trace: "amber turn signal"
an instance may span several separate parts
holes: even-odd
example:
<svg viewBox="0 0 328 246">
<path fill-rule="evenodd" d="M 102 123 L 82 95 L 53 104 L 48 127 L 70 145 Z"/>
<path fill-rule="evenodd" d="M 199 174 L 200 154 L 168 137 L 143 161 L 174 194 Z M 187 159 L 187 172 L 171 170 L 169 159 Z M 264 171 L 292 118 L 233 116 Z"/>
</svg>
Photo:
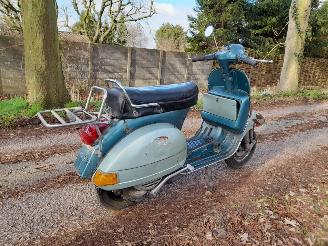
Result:
<svg viewBox="0 0 328 246">
<path fill-rule="evenodd" d="M 92 182 L 97 186 L 103 186 L 114 185 L 118 183 L 118 177 L 117 173 L 103 173 L 99 171 L 96 171 L 92 178 Z"/>
</svg>

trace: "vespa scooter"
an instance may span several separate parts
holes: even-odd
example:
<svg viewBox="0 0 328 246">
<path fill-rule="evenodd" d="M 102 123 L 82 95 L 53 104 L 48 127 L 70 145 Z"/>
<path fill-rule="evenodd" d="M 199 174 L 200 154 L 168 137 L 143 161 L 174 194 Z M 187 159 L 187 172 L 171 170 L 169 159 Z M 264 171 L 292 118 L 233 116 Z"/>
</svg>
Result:
<svg viewBox="0 0 328 246">
<path fill-rule="evenodd" d="M 85 108 L 66 108 L 39 112 L 38 116 L 43 124 L 48 127 L 59 127 L 77 125 L 84 125 L 80 130 L 80 136 L 83 143 L 75 162 L 76 171 L 83 178 L 91 179 L 95 187 L 101 202 L 110 208 L 121 209 L 141 201 L 150 194 L 157 194 L 167 181 L 178 175 L 191 173 L 224 160 L 230 168 L 240 168 L 249 161 L 256 148 L 256 135 L 254 131 L 254 126 L 264 124 L 264 118 L 258 113 L 251 110 L 250 93 L 250 81 L 242 70 L 231 68 L 233 64 L 244 63 L 254 66 L 259 60 L 248 57 L 243 46 L 239 44 L 232 44 L 215 53 L 192 58 L 192 62 L 215 60 L 219 63 L 220 67 L 212 71 L 208 78 L 208 93 L 203 94 L 203 109 L 201 113 L 202 123 L 200 128 L 191 139 L 186 139 L 181 130 L 184 121 L 190 108 L 196 104 L 198 99 L 198 86 L 192 82 L 177 84 L 133 88 L 129 87 L 123 87 L 118 80 L 107 79 L 105 88 L 92 86 Z M 99 92 L 103 95 L 99 111 L 94 112 L 89 108 L 95 92 Z M 49 115 L 53 116 L 55 120 L 49 122 Z"/>
</svg>

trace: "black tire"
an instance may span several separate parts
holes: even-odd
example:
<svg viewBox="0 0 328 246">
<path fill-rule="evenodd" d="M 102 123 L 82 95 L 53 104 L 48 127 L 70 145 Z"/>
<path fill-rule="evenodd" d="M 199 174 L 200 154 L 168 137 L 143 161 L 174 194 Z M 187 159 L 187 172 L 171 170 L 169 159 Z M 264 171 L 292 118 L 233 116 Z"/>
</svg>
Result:
<svg viewBox="0 0 328 246">
<path fill-rule="evenodd" d="M 245 139 L 247 139 L 248 138 L 244 138 L 238 149 L 234 155 L 227 159 L 225 161 L 228 167 L 232 168 L 233 169 L 238 169 L 244 166 L 252 157 L 256 148 L 256 135 L 254 131 L 254 129 L 251 129 L 248 134 L 249 134 L 251 143 L 255 143 L 254 144 L 249 150 L 242 150 L 244 151 L 244 155 L 240 155 L 239 153 L 242 148 L 244 148 L 245 144 Z"/>
<path fill-rule="evenodd" d="M 113 210 L 121 210 L 128 207 L 132 206 L 137 203 L 136 202 L 127 200 L 128 199 L 124 199 L 123 195 L 118 193 L 114 193 L 113 191 L 108 191 L 98 188 L 96 188 L 97 195 L 100 202 L 104 207 L 109 208 Z"/>
</svg>

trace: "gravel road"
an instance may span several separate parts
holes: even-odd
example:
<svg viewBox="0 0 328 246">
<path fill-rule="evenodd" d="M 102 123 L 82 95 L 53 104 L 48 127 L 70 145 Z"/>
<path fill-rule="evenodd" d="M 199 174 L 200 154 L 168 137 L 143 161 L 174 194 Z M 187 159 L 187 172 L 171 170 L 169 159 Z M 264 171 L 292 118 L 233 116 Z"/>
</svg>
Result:
<svg viewBox="0 0 328 246">
<path fill-rule="evenodd" d="M 254 156 L 245 168 L 238 170 L 229 170 L 223 162 L 184 177 L 176 182 L 166 186 L 158 196 L 146 202 L 119 212 L 114 212 L 99 206 L 92 184 L 79 179 L 74 173 L 73 162 L 79 146 L 79 138 L 75 129 L 60 131 L 43 131 L 37 128 L 10 130 L 10 134 L 0 139 L 0 245 L 70 245 L 74 244 L 85 245 L 97 244 L 102 245 L 178 245 L 195 240 L 195 245 L 213 244 L 213 239 L 199 228 L 192 228 L 194 224 L 220 203 L 223 208 L 228 204 L 224 200 L 235 199 L 235 194 L 241 194 L 253 184 L 260 182 L 257 187 L 266 190 L 270 178 L 287 171 L 284 166 L 294 160 L 298 160 L 301 172 L 308 163 L 306 158 L 310 156 L 315 159 L 314 153 L 327 152 L 328 142 L 328 103 L 291 106 L 261 110 L 266 120 L 266 124 L 256 129 L 259 140 Z M 185 124 L 183 129 L 187 136 L 194 132 L 201 122 L 198 113 L 192 112 Z M 206 199 L 208 194 L 213 195 L 217 199 Z M 285 183 L 284 190 L 288 189 L 289 184 Z M 231 232 L 238 236 L 238 232 Z M 194 235 L 189 238 L 190 232 Z M 278 190 L 283 189 L 278 185 Z"/>
</svg>

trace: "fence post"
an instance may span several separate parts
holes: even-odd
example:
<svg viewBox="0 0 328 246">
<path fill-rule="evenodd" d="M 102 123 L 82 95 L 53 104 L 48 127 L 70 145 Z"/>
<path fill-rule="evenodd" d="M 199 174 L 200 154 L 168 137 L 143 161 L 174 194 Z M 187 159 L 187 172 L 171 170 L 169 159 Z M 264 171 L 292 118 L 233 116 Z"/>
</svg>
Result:
<svg viewBox="0 0 328 246">
<path fill-rule="evenodd" d="M 160 50 L 159 64 L 158 67 L 158 79 L 157 84 L 159 85 L 164 84 L 164 74 L 166 62 L 166 51 Z"/>
<path fill-rule="evenodd" d="M 132 48 L 130 47 L 128 47 L 127 62 L 127 74 L 126 74 L 127 85 L 132 86 L 134 85 L 132 85 L 131 76 L 131 71 L 132 55 Z"/>
<path fill-rule="evenodd" d="M 93 63 L 94 57 L 93 43 L 89 42 L 88 47 L 88 59 L 89 57 L 88 65 L 88 87 L 95 85 L 94 66 L 94 61 Z"/>
<path fill-rule="evenodd" d="M 190 80 L 189 79 L 189 71 L 191 67 L 191 59 L 190 61 L 189 56 L 190 55 L 186 54 L 186 67 L 185 76 L 184 76 L 186 81 Z"/>
</svg>

